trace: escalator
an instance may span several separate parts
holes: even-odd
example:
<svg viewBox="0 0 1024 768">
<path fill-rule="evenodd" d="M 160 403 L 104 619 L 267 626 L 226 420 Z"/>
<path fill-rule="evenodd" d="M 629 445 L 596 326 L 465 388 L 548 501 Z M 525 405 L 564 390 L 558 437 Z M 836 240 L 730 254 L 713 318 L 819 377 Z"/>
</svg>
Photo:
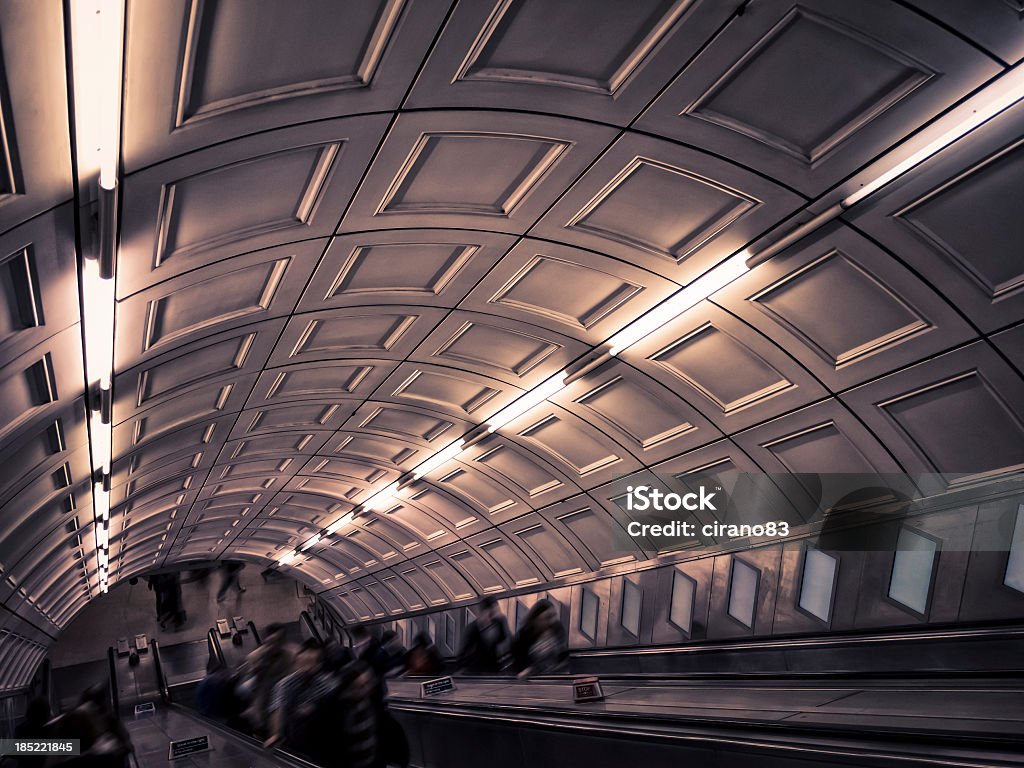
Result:
<svg viewBox="0 0 1024 768">
<path fill-rule="evenodd" d="M 259 740 L 233 730 L 222 724 L 202 716 L 184 702 L 194 698 L 195 681 L 170 684 L 163 661 L 163 651 L 156 640 L 150 642 L 149 665 L 153 677 L 143 680 L 145 673 L 138 672 L 142 665 L 136 667 L 133 685 L 126 685 L 118 679 L 119 665 L 111 663 L 111 691 L 142 692 L 142 698 L 119 701 L 123 724 L 133 741 L 138 768 L 168 765 L 171 743 L 205 738 L 209 749 L 195 755 L 175 759 L 172 764 L 177 768 L 214 765 L 229 768 L 284 766 L 288 768 L 317 768 L 314 764 L 284 750 L 265 750 Z M 218 633 L 214 627 L 207 634 L 207 651 L 210 659 L 224 665 L 225 657 Z M 253 642 L 259 642 L 259 633 L 251 626 Z"/>
</svg>

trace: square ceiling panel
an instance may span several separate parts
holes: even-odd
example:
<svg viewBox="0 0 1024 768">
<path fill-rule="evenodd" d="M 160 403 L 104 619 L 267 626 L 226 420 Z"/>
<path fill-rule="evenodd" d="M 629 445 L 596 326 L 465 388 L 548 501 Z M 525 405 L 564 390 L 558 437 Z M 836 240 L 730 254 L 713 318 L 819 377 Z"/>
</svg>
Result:
<svg viewBox="0 0 1024 768">
<path fill-rule="evenodd" d="M 962 343 L 976 334 L 934 290 L 887 253 L 849 228 L 834 223 L 767 261 L 715 294 L 713 301 L 778 342 L 832 390 L 837 391 Z"/>
<path fill-rule="evenodd" d="M 767 180 L 711 155 L 648 137 L 627 133 L 554 205 L 530 234 L 569 242 L 643 267 L 684 285 L 734 251 L 738 250 L 800 206 L 801 198 Z"/>
<path fill-rule="evenodd" d="M 74 272 L 74 228 L 71 205 L 66 205 L 37 218 L 0 236 L 0 363 L 6 365 L 14 358 L 59 331 L 79 322 L 79 306 L 76 276 Z"/>
<path fill-rule="evenodd" d="M 837 0 L 818 0 L 797 4 L 790 0 L 772 0 L 752 4 L 689 65 L 637 122 L 637 127 L 717 152 L 807 194 L 820 193 L 900 137 L 955 102 L 999 71 L 994 61 L 937 25 L 929 25 L 911 11 L 881 0 L 865 0 L 853 4 Z"/>
<path fill-rule="evenodd" d="M 3 211 L 0 232 L 5 232 L 17 224 L 50 209 L 71 197 L 72 173 L 67 101 L 64 23 L 61 4 L 31 3 L 4 6 L 0 11 L 0 41 L 3 51 L 3 66 L 0 70 L 0 201 Z"/>
<path fill-rule="evenodd" d="M 444 313 L 442 309 L 413 306 L 395 305 L 391 306 L 337 309 L 293 316 L 271 358 L 272 365 L 308 362 L 330 359 L 392 357 L 405 358 L 436 326 Z"/>
<path fill-rule="evenodd" d="M 398 363 L 387 360 L 362 359 L 357 362 L 350 363 L 318 362 L 267 369 L 262 372 L 248 404 L 251 408 L 266 403 L 288 402 L 330 397 L 364 399 L 393 371 Z"/>
<path fill-rule="evenodd" d="M 821 398 L 826 392 L 817 381 L 778 347 L 731 315 L 707 302 L 703 302 L 665 325 L 629 349 L 625 356 L 632 364 L 682 396 L 727 434 Z"/>
<path fill-rule="evenodd" d="M 412 359 L 473 371 L 524 388 L 532 387 L 563 368 L 586 351 L 587 347 L 582 343 L 534 325 L 478 313 L 455 311 L 446 317 L 412 355 Z"/>
<path fill-rule="evenodd" d="M 678 289 L 676 284 L 637 267 L 581 249 L 532 239 L 523 239 L 474 288 L 460 308 L 496 314 L 557 329 L 567 335 L 593 344 L 602 341 Z"/>
<path fill-rule="evenodd" d="M 288 3 L 250 3 L 245 0 L 170 0 L 158 3 L 128 4 L 125 112 L 125 163 L 129 172 L 196 148 L 270 128 L 350 114 L 397 109 L 446 11 L 448 0 L 367 0 L 339 10 L 334 0 L 309 0 L 300 9 Z"/>
<path fill-rule="evenodd" d="M 1024 306 L 1024 271 L 1017 246 L 1024 237 L 1024 219 L 1019 215 L 1020 177 L 1024 170 L 1024 142 L 1020 138 L 1024 125 L 1024 104 L 1017 104 L 930 160 L 920 168 L 848 213 L 852 223 L 872 236 L 928 279 L 984 332 L 1018 321 Z"/>
<path fill-rule="evenodd" d="M 515 233 L 524 232 L 575 176 L 589 164 L 614 136 L 613 129 L 555 118 L 509 113 L 498 115 L 469 112 L 417 113 L 401 114 L 385 141 L 343 222 L 340 232 L 359 230 L 443 226 Z"/>
<path fill-rule="evenodd" d="M 152 166 L 127 178 L 124 183 L 119 262 L 119 295 L 124 296 L 179 273 L 221 259 L 273 245 L 331 235 L 385 129 L 386 118 L 380 115 L 329 121 L 257 134 Z"/>
<path fill-rule="evenodd" d="M 634 0 L 628 3 L 596 3 L 580 0 L 552 4 L 543 0 L 493 0 L 492 2 L 459 2 L 405 105 L 413 107 L 486 107 L 543 111 L 626 125 L 657 91 L 740 4 L 736 1 L 705 3 L 688 0 Z"/>
<path fill-rule="evenodd" d="M 436 230 L 402 230 L 371 232 L 335 237 L 300 303 L 299 311 L 365 304 L 408 303 L 413 302 L 424 305 L 454 307 L 489 269 L 501 258 L 514 241 L 514 237 L 485 232 L 455 232 Z"/>
<path fill-rule="evenodd" d="M 957 350 L 854 389 L 841 398 L 889 448 L 909 472 L 947 473 L 946 483 L 954 485 L 986 476 L 1020 472 L 1024 461 L 1024 385 L 1017 374 L 983 341 Z M 933 492 L 945 490 L 944 484 L 931 483 L 924 489 Z"/>
</svg>

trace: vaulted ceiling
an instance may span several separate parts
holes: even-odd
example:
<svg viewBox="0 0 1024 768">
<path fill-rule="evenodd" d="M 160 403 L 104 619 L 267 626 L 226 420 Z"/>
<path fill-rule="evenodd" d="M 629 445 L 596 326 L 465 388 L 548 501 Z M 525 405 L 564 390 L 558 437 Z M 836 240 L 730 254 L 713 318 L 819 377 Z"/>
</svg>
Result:
<svg viewBox="0 0 1024 768">
<path fill-rule="evenodd" d="M 561 576 L 647 562 L 656 551 L 622 551 L 612 543 L 623 522 L 611 481 L 636 470 L 899 473 L 1013 471 L 1024 463 L 1024 259 L 1024 103 L 1016 105 L 490 434 L 410 483 L 409 472 L 545 380 L 605 350 L 610 337 L 736 252 L 756 253 L 927 143 L 934 122 L 976 91 L 998 87 L 1024 55 L 1024 5 L 1010 0 L 805 0 L 478 0 L 294 1 L 132 0 L 126 11 L 109 547 L 110 584 L 146 570 L 199 560 L 238 558 L 279 566 L 320 592 L 372 577 L 407 609 L 550 581 Z M 0 6 L 0 361 L 0 597 L 7 611 L 52 636 L 99 591 L 81 325 L 79 266 L 93 209 L 74 179 L 64 13 L 60 0 Z M 359 505 L 402 477 L 403 487 Z"/>
</svg>

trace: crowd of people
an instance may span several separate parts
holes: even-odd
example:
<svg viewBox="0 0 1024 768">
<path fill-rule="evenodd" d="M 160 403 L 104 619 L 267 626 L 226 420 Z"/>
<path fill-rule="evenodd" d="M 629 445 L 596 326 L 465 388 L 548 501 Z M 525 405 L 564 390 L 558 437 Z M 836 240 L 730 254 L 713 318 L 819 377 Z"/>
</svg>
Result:
<svg viewBox="0 0 1024 768">
<path fill-rule="evenodd" d="M 289 641 L 284 625 L 269 625 L 263 642 L 234 670 L 212 663 L 196 691 L 196 707 L 202 714 L 262 740 L 265 747 L 284 746 L 327 768 L 382 768 L 386 765 L 406 766 L 410 755 L 405 735 L 387 709 L 387 679 L 403 675 L 436 676 L 445 672 L 442 656 L 426 632 L 417 634 L 407 650 L 394 630 L 386 630 L 378 639 L 360 625 L 350 630 L 350 648 L 332 640 L 322 644 L 310 638 L 297 646 Z M 475 618 L 466 628 L 455 671 L 469 675 L 512 674 L 525 676 L 568 672 L 567 638 L 555 606 L 546 599 L 536 601 L 516 635 L 512 635 L 495 599 L 487 597 L 479 604 Z M 99 686 L 85 690 L 77 707 L 52 721 L 46 700 L 33 702 L 19 731 L 22 737 L 80 738 L 84 755 L 73 764 L 101 768 L 120 768 L 132 746 L 128 735 L 107 708 L 106 688 Z M 237 578 L 225 581 L 223 593 L 239 589 Z M 23 765 L 37 765 L 29 757 Z"/>
<path fill-rule="evenodd" d="M 197 707 L 204 715 L 222 720 L 234 728 L 261 738 L 267 748 L 282 745 L 328 768 L 364 768 L 387 765 L 406 765 L 409 749 L 401 728 L 387 710 L 387 679 L 403 675 L 436 676 L 445 672 L 441 655 L 427 633 L 418 633 L 407 650 L 394 630 L 386 630 L 378 639 L 360 625 L 350 630 L 351 648 L 330 640 L 325 645 L 309 639 L 296 648 L 288 642 L 283 626 L 272 624 L 262 642 L 235 671 L 213 665 L 197 690 Z M 542 599 L 533 605 L 517 635 L 512 635 L 495 599 L 488 597 L 479 605 L 475 619 L 467 626 L 456 669 L 459 673 L 477 675 L 516 673 L 523 676 L 568 672 L 567 637 L 554 604 Z"/>
</svg>

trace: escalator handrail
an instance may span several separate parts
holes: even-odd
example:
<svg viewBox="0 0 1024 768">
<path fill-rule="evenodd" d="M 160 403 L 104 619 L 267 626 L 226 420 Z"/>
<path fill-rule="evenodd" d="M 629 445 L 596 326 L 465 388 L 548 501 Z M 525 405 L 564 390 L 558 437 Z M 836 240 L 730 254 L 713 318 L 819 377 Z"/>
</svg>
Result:
<svg viewBox="0 0 1024 768">
<path fill-rule="evenodd" d="M 154 638 L 150 640 L 151 652 L 153 656 L 154 663 L 157 679 L 158 689 L 162 700 L 165 704 L 170 702 L 170 691 L 166 676 L 163 668 L 162 657 L 158 640 Z"/>
<path fill-rule="evenodd" d="M 262 645 L 261 637 L 257 628 L 255 624 L 252 620 L 247 621 L 247 625 L 255 641 L 256 646 Z"/>
<path fill-rule="evenodd" d="M 110 646 L 107 653 L 108 658 L 109 688 L 109 698 L 112 710 L 112 714 L 116 717 L 120 717 L 120 712 L 115 652 L 114 648 Z"/>
<path fill-rule="evenodd" d="M 303 610 L 300 614 L 300 621 L 304 623 L 312 638 L 322 645 L 324 641 L 321 634 L 307 611 Z"/>
<path fill-rule="evenodd" d="M 220 666 L 226 667 L 226 659 L 221 645 L 219 636 L 215 629 L 211 628 L 207 634 L 208 647 L 211 655 Z"/>
</svg>

